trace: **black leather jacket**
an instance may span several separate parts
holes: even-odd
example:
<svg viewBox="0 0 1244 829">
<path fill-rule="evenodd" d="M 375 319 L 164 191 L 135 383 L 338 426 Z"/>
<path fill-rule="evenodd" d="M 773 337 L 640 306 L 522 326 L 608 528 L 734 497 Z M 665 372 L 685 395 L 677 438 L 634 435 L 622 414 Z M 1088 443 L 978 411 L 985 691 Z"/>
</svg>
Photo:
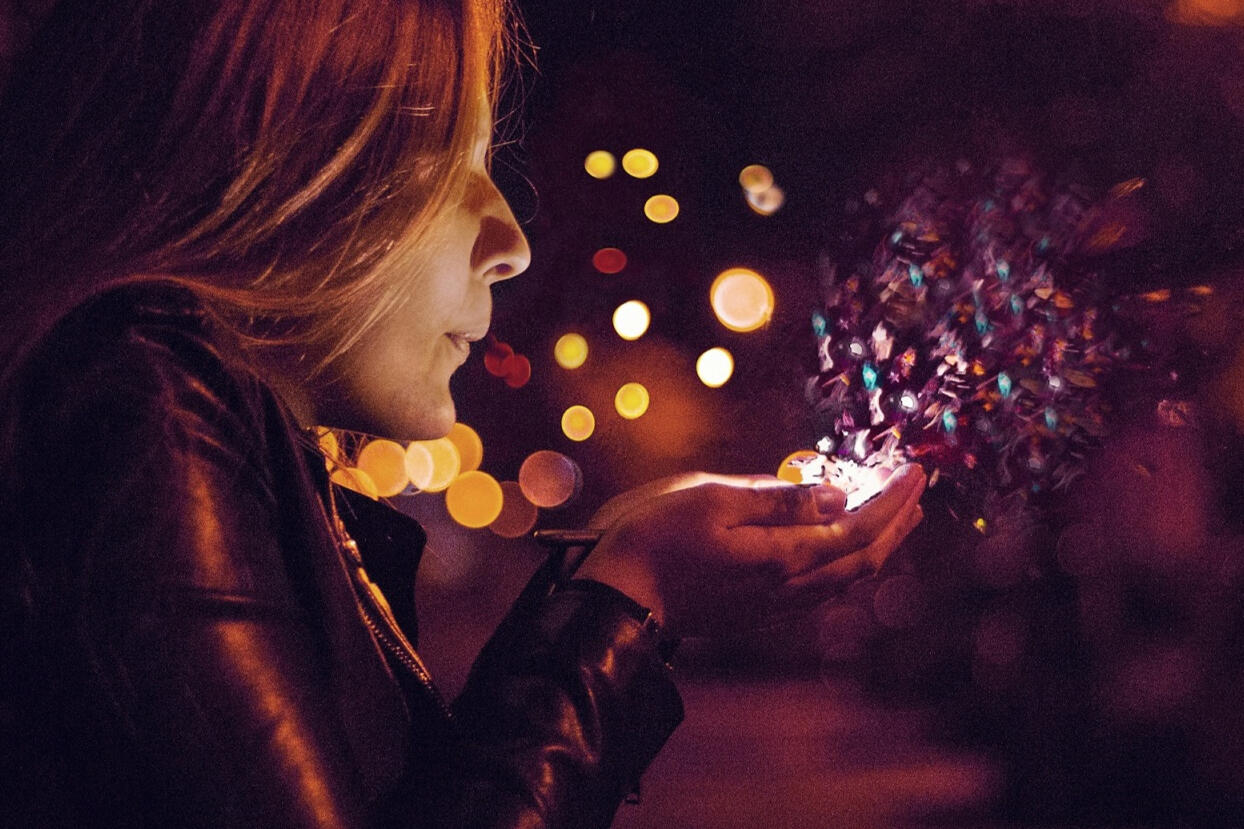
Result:
<svg viewBox="0 0 1244 829">
<path fill-rule="evenodd" d="M 641 608 L 621 594 L 595 582 L 561 583 L 544 567 L 483 650 L 459 699 L 447 705 L 433 687 L 415 653 L 414 575 L 424 538 L 418 524 L 380 504 L 331 496 L 321 463 L 314 463 L 274 394 L 229 351 L 192 295 L 184 289 L 151 286 L 116 290 L 76 310 L 41 342 L 6 391 L 2 409 L 3 623 L 0 737 L 4 744 L 4 820 L 28 826 L 604 827 L 682 716 L 681 703 Z M 331 515 L 335 507 L 362 556 L 362 570 Z M 369 596 L 368 578 L 390 598 L 391 614 Z"/>
</svg>

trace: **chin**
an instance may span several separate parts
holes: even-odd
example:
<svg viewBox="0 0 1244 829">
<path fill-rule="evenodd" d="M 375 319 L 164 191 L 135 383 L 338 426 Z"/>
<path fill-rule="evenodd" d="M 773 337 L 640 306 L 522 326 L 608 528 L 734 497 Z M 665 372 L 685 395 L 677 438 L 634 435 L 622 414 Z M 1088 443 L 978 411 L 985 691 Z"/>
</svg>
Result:
<svg viewBox="0 0 1244 829">
<path fill-rule="evenodd" d="M 444 437 L 449 433 L 456 419 L 456 409 L 451 398 L 447 394 L 444 400 L 435 405 L 430 406 L 410 407 L 408 416 L 401 421 L 392 424 L 391 436 L 403 440 L 429 440 Z"/>
</svg>

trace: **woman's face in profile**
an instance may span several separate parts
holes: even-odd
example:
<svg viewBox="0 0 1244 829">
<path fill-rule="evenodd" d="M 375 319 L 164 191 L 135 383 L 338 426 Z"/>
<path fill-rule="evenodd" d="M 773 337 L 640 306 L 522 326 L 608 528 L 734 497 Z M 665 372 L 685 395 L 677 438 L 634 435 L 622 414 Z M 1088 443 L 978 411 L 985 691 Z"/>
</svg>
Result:
<svg viewBox="0 0 1244 829">
<path fill-rule="evenodd" d="M 355 346 L 328 366 L 325 382 L 311 392 L 318 425 L 352 429 L 401 440 L 436 438 L 446 434 L 457 416 L 449 388 L 450 375 L 468 358 L 470 344 L 483 338 L 489 327 L 492 303 L 490 285 L 523 272 L 531 262 L 528 244 L 510 209 L 489 175 L 486 162 L 491 133 L 483 131 L 477 137 L 463 200 L 443 211 L 423 244 L 408 252 L 385 278 L 415 281 L 411 298 L 366 333 Z"/>
</svg>

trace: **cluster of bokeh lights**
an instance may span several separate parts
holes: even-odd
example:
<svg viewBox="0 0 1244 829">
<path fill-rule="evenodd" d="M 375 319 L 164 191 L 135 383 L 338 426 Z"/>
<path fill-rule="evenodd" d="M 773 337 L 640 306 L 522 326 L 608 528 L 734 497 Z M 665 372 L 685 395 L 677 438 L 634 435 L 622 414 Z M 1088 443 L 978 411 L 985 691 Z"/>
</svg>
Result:
<svg viewBox="0 0 1244 829">
<path fill-rule="evenodd" d="M 419 493 L 444 493 L 446 509 L 453 520 L 464 527 L 473 529 L 488 528 L 501 537 L 516 538 L 531 532 L 538 520 L 539 508 L 551 509 L 564 505 L 580 491 L 583 477 L 575 461 L 564 455 L 547 449 L 530 454 L 520 469 L 518 481 L 499 481 L 491 474 L 480 469 L 484 455 L 483 442 L 476 431 L 464 423 L 455 423 L 447 437 L 432 440 L 414 441 L 404 445 L 393 440 L 354 438 L 350 443 L 361 444 L 353 454 L 345 452 L 336 432 L 320 429 L 319 445 L 334 483 L 376 499 Z"/>
</svg>

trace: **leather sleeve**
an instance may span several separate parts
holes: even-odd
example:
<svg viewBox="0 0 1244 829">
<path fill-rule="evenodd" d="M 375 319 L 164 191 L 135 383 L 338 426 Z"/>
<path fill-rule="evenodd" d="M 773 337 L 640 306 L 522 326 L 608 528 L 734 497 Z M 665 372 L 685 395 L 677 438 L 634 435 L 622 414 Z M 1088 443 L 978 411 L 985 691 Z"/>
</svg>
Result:
<svg viewBox="0 0 1244 829">
<path fill-rule="evenodd" d="M 19 610 L 17 699 L 29 706 L 27 736 L 56 755 L 48 764 L 67 824 L 89 818 L 90 825 L 354 827 L 372 825 L 459 827 L 604 826 L 679 719 L 682 709 L 656 648 L 623 596 L 572 589 L 517 607 L 480 655 L 442 749 L 411 756 L 399 781 L 381 798 L 370 798 L 332 695 L 325 638 L 291 580 L 300 550 L 289 549 L 264 433 L 273 416 L 271 396 L 223 366 L 214 350 L 192 335 L 158 326 L 131 330 L 120 340 L 64 341 L 35 364 L 5 428 L 21 444 L 4 476 L 19 560 L 4 563 Z"/>
<path fill-rule="evenodd" d="M 447 825 L 479 827 L 608 827 L 622 798 L 638 790 L 639 777 L 683 717 L 682 704 L 651 633 L 641 622 L 641 607 L 609 586 L 592 582 L 573 582 L 571 586 L 527 603 L 520 602 L 481 653 L 454 708 L 462 736 L 454 761 L 457 776 L 467 783 L 442 810 Z"/>
</svg>

